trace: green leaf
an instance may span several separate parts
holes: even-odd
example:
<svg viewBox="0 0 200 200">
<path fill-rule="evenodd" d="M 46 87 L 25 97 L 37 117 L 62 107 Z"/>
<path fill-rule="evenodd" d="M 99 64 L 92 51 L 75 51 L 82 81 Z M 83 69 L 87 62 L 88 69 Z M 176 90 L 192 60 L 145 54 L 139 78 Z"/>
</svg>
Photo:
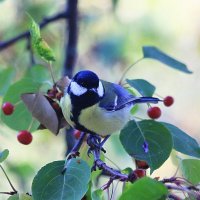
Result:
<svg viewBox="0 0 200 200">
<path fill-rule="evenodd" d="M 170 154 L 173 146 L 172 137 L 169 131 L 165 127 L 165 126 L 158 122 L 151 120 L 145 120 L 138 122 L 134 122 L 136 121 L 132 120 L 125 126 L 123 130 L 121 130 L 120 137 L 121 142 L 124 148 L 127 152 L 130 155 L 139 160 L 143 160 L 147 162 L 151 169 L 151 172 L 158 168 L 166 161 Z M 148 145 L 148 152 L 145 152 L 143 146 L 146 142 Z"/>
<path fill-rule="evenodd" d="M 33 46 L 39 56 L 43 59 L 48 62 L 51 61 L 55 61 L 55 57 L 54 57 L 52 49 L 49 46 L 45 40 L 41 37 L 40 28 L 39 26 L 30 15 L 29 16 L 31 20 L 30 33 Z"/>
<path fill-rule="evenodd" d="M 133 115 L 135 115 L 138 110 L 139 106 L 137 105 L 138 104 L 134 105 L 131 109 L 130 113 Z"/>
<path fill-rule="evenodd" d="M 120 171 L 124 174 L 128 174 L 127 175 L 131 173 L 133 171 L 132 168 L 128 167 Z"/>
<path fill-rule="evenodd" d="M 15 69 L 13 68 L 9 68 L 2 70 L 0 73 L 0 95 L 4 95 L 12 82 L 14 78 L 15 74 Z"/>
<path fill-rule="evenodd" d="M 19 194 L 16 194 L 11 196 L 6 200 L 21 200 L 19 198 Z"/>
<path fill-rule="evenodd" d="M 160 200 L 165 200 L 168 193 L 168 191 L 166 187 L 161 183 L 153 179 L 146 177 L 145 177 L 138 180 L 134 183 L 129 186 L 121 196 L 119 199 L 120 200 Z"/>
<path fill-rule="evenodd" d="M 98 189 L 94 191 L 93 191 L 91 195 L 92 196 L 92 200 L 103 200 L 104 199 L 103 190 L 99 189 Z"/>
<path fill-rule="evenodd" d="M 63 200 L 77 200 L 82 198 L 87 191 L 90 177 L 90 168 L 85 161 L 84 161 L 80 159 L 72 159 L 67 162 L 66 169 L 66 170 L 63 176 L 62 172 L 65 162 L 63 161 L 56 161 L 48 164 L 41 169 L 35 177 L 32 184 L 32 191 L 33 199 L 42 200 L 58 200 L 56 199 Z"/>
<path fill-rule="evenodd" d="M 54 58 L 53 52 L 52 50 L 44 39 L 40 38 L 34 45 L 37 52 L 41 57 L 43 59 L 46 61 L 55 61 L 55 56 Z"/>
<path fill-rule="evenodd" d="M 30 125 L 31 123 L 32 125 L 30 131 L 32 131 L 36 130 L 39 124 L 36 120 L 31 120 L 33 119 L 31 114 L 27 109 L 25 105 L 21 100 L 21 94 L 26 93 L 38 92 L 41 86 L 41 83 L 36 82 L 31 79 L 23 79 L 19 81 L 10 86 L 7 92 L 4 97 L 3 102 L 11 102 L 15 107 L 13 114 L 8 116 L 1 113 L 1 118 L 4 123 L 11 128 L 15 130 L 19 130 L 28 129 Z M 34 104 L 33 107 L 34 109 Z"/>
<path fill-rule="evenodd" d="M 11 196 L 6 200 L 32 200 L 32 197 L 31 196 L 24 193 L 20 194 L 16 194 Z"/>
<path fill-rule="evenodd" d="M 194 184 L 199 184 L 200 182 L 200 160 L 194 159 L 185 159 L 181 161 L 181 169 L 184 177 L 188 180 Z"/>
<path fill-rule="evenodd" d="M 33 66 L 27 70 L 27 72 L 25 76 L 25 77 L 33 79 L 35 81 L 42 83 L 49 81 L 51 77 L 50 78 L 49 71 L 45 66 L 39 65 L 35 65 Z"/>
<path fill-rule="evenodd" d="M 0 163 L 4 161 L 5 159 L 6 161 L 6 157 L 7 158 L 9 154 L 9 150 L 7 149 L 6 149 L 1 152 L 0 153 Z"/>
<path fill-rule="evenodd" d="M 143 96 L 153 96 L 154 93 L 156 88 L 154 88 L 156 87 L 147 81 L 142 79 L 136 79 L 130 80 L 128 79 L 126 80 L 129 85 L 134 88 Z"/>
<path fill-rule="evenodd" d="M 32 196 L 22 193 L 23 194 L 19 194 L 19 200 L 32 200 Z"/>
<path fill-rule="evenodd" d="M 175 126 L 171 124 L 163 122 L 162 123 L 170 132 L 172 136 L 174 145 L 173 148 L 177 151 L 187 155 L 196 157 L 200 158 L 200 147 L 196 140 Z"/>
<path fill-rule="evenodd" d="M 185 64 L 177 60 L 166 54 L 157 48 L 153 46 L 144 46 L 143 49 L 143 54 L 144 58 L 149 58 L 157 60 L 173 68 L 186 73 L 192 73 L 187 67 Z"/>
<path fill-rule="evenodd" d="M 31 21 L 30 28 L 30 32 L 31 38 L 33 43 L 35 43 L 41 38 L 40 27 L 39 26 L 29 14 L 28 15 Z"/>
</svg>

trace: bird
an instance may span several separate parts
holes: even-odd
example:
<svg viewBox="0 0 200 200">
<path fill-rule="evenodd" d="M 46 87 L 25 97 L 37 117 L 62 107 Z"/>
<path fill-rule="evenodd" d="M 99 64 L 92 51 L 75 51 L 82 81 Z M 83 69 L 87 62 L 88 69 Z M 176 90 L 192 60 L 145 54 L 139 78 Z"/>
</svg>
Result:
<svg viewBox="0 0 200 200">
<path fill-rule="evenodd" d="M 98 136 L 105 137 L 110 135 L 123 129 L 126 124 L 132 117 L 130 111 L 132 107 L 136 104 L 141 103 L 158 103 L 160 99 L 152 97 L 136 97 L 130 93 L 127 89 L 118 84 L 99 79 L 99 78 L 95 72 L 88 70 L 82 70 L 75 74 L 75 75 L 71 80 L 68 86 L 64 90 L 64 94 L 60 101 L 60 105 L 64 116 L 69 125 L 76 129 L 94 136 Z"/>
</svg>

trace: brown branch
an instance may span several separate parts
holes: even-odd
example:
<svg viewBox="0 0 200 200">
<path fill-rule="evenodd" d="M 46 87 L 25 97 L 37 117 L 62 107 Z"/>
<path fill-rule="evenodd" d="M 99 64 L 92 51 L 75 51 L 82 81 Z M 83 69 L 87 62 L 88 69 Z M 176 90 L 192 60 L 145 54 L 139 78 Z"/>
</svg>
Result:
<svg viewBox="0 0 200 200">
<path fill-rule="evenodd" d="M 30 33 L 29 30 L 26 31 L 18 35 L 17 36 L 5 41 L 0 41 L 0 51 L 1 51 L 10 46 L 21 40 L 26 39 L 30 37 Z M 39 24 L 39 25 L 41 29 L 43 28 L 50 23 L 51 23 L 58 20 L 67 18 L 68 16 L 69 15 L 65 12 L 61 12 L 57 14 L 49 17 L 45 17 Z"/>
<path fill-rule="evenodd" d="M 78 13 L 78 0 L 68 0 L 67 3 L 66 7 L 68 15 L 68 23 L 66 27 L 66 36 L 68 33 L 68 38 L 66 42 L 65 53 L 64 69 L 63 74 L 66 75 L 71 78 L 73 74 L 73 71 L 75 66 L 77 55 L 77 38 L 78 32 L 77 23 L 78 17 L 77 19 Z"/>
<path fill-rule="evenodd" d="M 110 177 L 109 181 L 101 188 L 104 190 L 108 188 L 109 188 L 113 181 L 118 179 L 119 181 L 126 182 L 133 182 L 137 180 L 138 178 L 134 171 L 128 175 L 126 174 L 121 173 L 120 171 L 112 168 L 107 165 L 100 159 L 100 150 L 95 148 L 92 152 L 94 156 L 94 166 L 92 167 L 92 171 L 95 171 L 97 167 L 101 170 L 103 171 L 104 175 L 110 176 Z"/>
<path fill-rule="evenodd" d="M 63 69 L 63 76 L 67 76 L 70 78 L 72 77 L 75 66 L 77 54 L 77 34 L 78 36 L 77 29 L 77 23 L 78 17 L 77 19 L 78 11 L 78 0 L 66 0 L 66 7 L 65 12 L 68 13 L 68 16 L 66 16 L 66 39 L 64 60 Z M 68 154 L 72 150 L 74 145 L 76 145 L 75 142 L 74 135 L 73 137 L 73 132 L 72 127 L 70 130 L 66 130 L 65 137 L 66 144 L 67 148 L 68 146 L 66 154 Z"/>
</svg>

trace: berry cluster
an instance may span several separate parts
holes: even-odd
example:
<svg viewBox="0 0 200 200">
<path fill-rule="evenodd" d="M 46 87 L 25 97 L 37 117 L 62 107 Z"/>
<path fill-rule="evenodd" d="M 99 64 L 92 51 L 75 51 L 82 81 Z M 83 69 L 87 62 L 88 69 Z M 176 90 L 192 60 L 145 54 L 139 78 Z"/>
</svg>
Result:
<svg viewBox="0 0 200 200">
<path fill-rule="evenodd" d="M 61 101 L 60 100 L 63 95 L 63 93 L 58 90 L 56 86 L 53 86 L 53 88 L 47 91 L 47 100 L 49 100 L 49 102 L 54 110 L 55 110 L 58 115 L 63 112 L 61 110 L 61 109 L 57 101 Z M 33 138 L 31 133 L 27 130 L 20 130 L 17 136 L 18 141 L 22 144 L 27 145 L 31 143 Z M 14 105 L 10 102 L 5 102 L 4 104 L 3 102 L 2 109 L 3 113 L 8 116 L 13 114 L 13 113 L 15 109 L 15 105 Z M 80 137 L 80 133 L 76 133 L 74 137 L 78 139 Z"/>
<path fill-rule="evenodd" d="M 161 112 L 162 113 L 160 108 L 156 106 L 152 107 L 150 107 L 147 111 L 148 116 L 152 119 L 157 119 L 161 116 Z M 174 98 L 171 96 L 166 96 L 163 100 L 164 105 L 168 107 L 172 105 L 174 102 Z"/>
<path fill-rule="evenodd" d="M 27 145 L 31 143 L 33 138 L 32 139 L 32 135 L 29 131 L 25 130 L 22 130 L 21 132 L 20 130 L 17 136 L 18 141 L 22 144 Z M 12 115 L 15 109 L 15 107 L 12 103 L 8 102 L 4 102 L 6 103 L 3 103 L 2 108 L 3 113 L 6 115 Z"/>
</svg>

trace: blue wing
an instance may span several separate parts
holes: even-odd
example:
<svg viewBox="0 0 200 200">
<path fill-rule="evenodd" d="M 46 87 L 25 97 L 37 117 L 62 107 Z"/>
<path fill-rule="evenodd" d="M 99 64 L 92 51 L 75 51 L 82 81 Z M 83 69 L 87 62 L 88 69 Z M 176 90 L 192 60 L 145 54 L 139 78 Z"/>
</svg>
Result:
<svg viewBox="0 0 200 200">
<path fill-rule="evenodd" d="M 152 97 L 136 97 L 129 93 L 126 89 L 121 86 L 120 85 L 104 81 L 101 80 L 103 85 L 105 89 L 105 94 L 99 104 L 100 107 L 109 111 L 114 111 L 119 110 L 123 108 L 127 105 L 129 104 L 144 103 L 159 103 L 157 102 L 161 100 L 160 99 Z"/>
</svg>

